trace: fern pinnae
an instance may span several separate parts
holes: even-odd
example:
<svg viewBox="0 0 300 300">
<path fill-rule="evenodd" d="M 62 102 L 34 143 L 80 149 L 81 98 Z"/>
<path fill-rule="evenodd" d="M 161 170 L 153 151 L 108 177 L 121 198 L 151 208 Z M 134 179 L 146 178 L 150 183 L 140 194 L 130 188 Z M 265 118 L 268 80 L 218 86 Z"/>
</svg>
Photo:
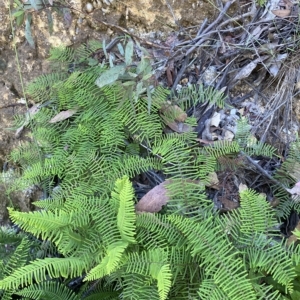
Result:
<svg viewBox="0 0 300 300">
<path fill-rule="evenodd" d="M 38 259 L 32 262 L 28 265 L 22 267 L 14 271 L 12 274 L 0 281 L 0 289 L 8 289 L 22 287 L 33 283 L 33 279 L 36 282 L 40 282 L 46 280 L 48 275 L 51 278 L 58 278 L 61 276 L 66 278 L 79 276 L 89 268 L 91 261 L 84 261 L 80 260 L 76 257 L 72 257 L 68 258 L 50 258 Z"/>
<path fill-rule="evenodd" d="M 46 281 L 38 284 L 34 284 L 30 286 L 25 288 L 21 291 L 16 292 L 17 295 L 25 297 L 31 299 L 37 299 L 50 300 L 56 298 L 54 299 L 61 300 L 80 300 L 80 297 L 75 294 L 72 290 L 68 289 L 65 285 L 58 282 L 52 281 Z"/>
<path fill-rule="evenodd" d="M 170 92 L 162 87 L 152 87 L 152 82 L 146 79 L 139 83 L 139 92 L 135 80 L 131 89 L 121 76 L 114 83 L 100 87 L 94 83 L 107 71 L 107 66 L 99 65 L 93 54 L 101 48 L 99 42 L 92 45 L 85 45 L 74 51 L 69 48 L 54 50 L 51 58 L 57 58 L 62 72 L 37 79 L 29 90 L 33 97 L 44 103 L 30 122 L 37 145 L 33 152 L 28 144 L 11 156 L 22 165 L 22 177 L 15 181 L 15 186 L 42 185 L 47 199 L 36 204 L 44 210 L 25 214 L 10 209 L 11 220 L 37 237 L 51 241 L 56 252 L 50 255 L 45 251 L 38 256 L 46 258 L 24 265 L 25 258 L 19 255 L 28 245 L 21 239 L 16 242 L 20 247 L 10 262 L 8 256 L 5 261 L 11 270 L 19 260 L 22 265 L 0 281 L 0 286 L 8 295 L 31 284 L 33 293 L 38 285 L 45 290 L 55 291 L 56 277 L 60 280 L 57 292 L 62 293 L 63 286 L 76 277 L 85 277 L 85 282 L 78 293 L 82 298 L 93 299 L 109 298 L 116 299 L 222 299 L 253 299 L 276 298 L 280 292 L 292 294 L 297 274 L 295 265 L 299 264 L 299 247 L 287 247 L 285 243 L 279 243 L 278 222 L 289 214 L 292 209 L 299 210 L 298 205 L 280 191 L 287 201 L 279 205 L 285 209 L 281 215 L 260 195 L 250 190 L 240 193 L 240 208 L 227 214 L 218 215 L 214 210 L 214 203 L 207 197 L 205 184 L 209 183 L 208 175 L 216 170 L 222 157 L 236 163 L 242 155 L 276 156 L 272 147 L 254 141 L 246 119 L 240 119 L 234 141 L 214 142 L 212 146 L 199 147 L 196 132 L 166 134 L 162 108 Z M 134 211 L 134 193 L 131 182 L 150 172 L 155 175 L 158 171 L 168 182 L 167 189 L 168 201 L 165 209 L 158 214 L 150 213 L 139 214 Z M 213 88 L 194 85 L 169 98 L 172 105 L 177 105 L 192 116 L 184 122 L 194 126 L 193 110 L 198 105 L 224 105 L 224 96 Z M 132 71 L 143 72 L 136 75 L 145 78 L 153 75 L 149 59 L 144 57 Z M 49 123 L 59 112 L 75 108 L 77 112 L 65 120 Z M 288 161 L 282 165 L 282 175 L 291 169 L 292 162 Z M 284 181 L 288 186 L 294 184 L 296 172 Z M 299 159 L 296 145 L 291 151 L 293 159 Z M 110 294 L 101 294 L 101 287 Z M 62 258 L 47 257 L 59 254 Z M 145 88 L 146 93 L 138 94 Z M 170 120 L 178 115 L 172 114 Z M 5 269 L 4 262 L 0 271 Z"/>
<path fill-rule="evenodd" d="M 117 225 L 119 229 L 121 236 L 122 240 L 130 243 L 134 243 L 136 242 L 134 237 L 136 228 L 135 224 L 136 218 L 133 203 L 134 192 L 131 184 L 128 177 L 124 176 L 121 180 L 117 180 L 115 185 L 115 189 L 112 193 L 112 198 L 117 198 L 119 203 L 119 207 L 117 215 Z"/>
<path fill-rule="evenodd" d="M 123 254 L 125 250 L 128 246 L 128 243 L 122 240 L 114 242 L 108 246 L 106 255 L 105 256 L 101 262 L 97 266 L 90 270 L 88 274 L 85 278 L 84 280 L 87 281 L 96 280 L 94 279 L 102 278 L 107 275 L 109 275 L 124 263 L 121 259 L 123 258 Z"/>
</svg>

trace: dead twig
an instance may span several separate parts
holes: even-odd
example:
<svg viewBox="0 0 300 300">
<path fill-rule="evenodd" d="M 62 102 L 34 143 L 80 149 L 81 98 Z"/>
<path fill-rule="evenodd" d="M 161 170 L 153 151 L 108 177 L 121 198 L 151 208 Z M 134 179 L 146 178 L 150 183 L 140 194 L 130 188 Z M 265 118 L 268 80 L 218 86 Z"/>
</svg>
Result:
<svg viewBox="0 0 300 300">
<path fill-rule="evenodd" d="M 223 17 L 224 16 L 231 5 L 231 4 L 235 2 L 235 0 L 233 0 L 227 2 L 222 10 L 216 20 L 207 27 L 201 34 L 201 36 L 204 34 L 209 33 L 211 29 L 215 27 Z M 186 56 L 190 55 L 191 53 L 205 41 L 209 38 L 207 36 L 206 38 L 202 39 L 204 38 L 201 39 L 195 44 L 186 52 Z"/>
<path fill-rule="evenodd" d="M 249 156 L 245 154 L 242 150 L 240 153 L 246 157 L 247 161 L 257 169 L 262 175 L 266 177 L 271 181 L 288 192 L 290 194 L 289 190 L 280 182 L 274 178 L 265 170 L 256 162 Z"/>
</svg>

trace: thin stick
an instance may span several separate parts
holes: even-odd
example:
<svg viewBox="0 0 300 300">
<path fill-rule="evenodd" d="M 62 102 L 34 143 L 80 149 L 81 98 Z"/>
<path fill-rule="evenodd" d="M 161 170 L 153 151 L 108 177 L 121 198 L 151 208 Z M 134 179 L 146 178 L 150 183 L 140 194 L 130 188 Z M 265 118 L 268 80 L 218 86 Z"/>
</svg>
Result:
<svg viewBox="0 0 300 300">
<path fill-rule="evenodd" d="M 239 152 L 244 155 L 250 164 L 252 164 L 260 173 L 266 177 L 271 181 L 279 186 L 285 190 L 290 194 L 291 194 L 287 188 L 283 186 L 283 184 L 279 182 L 279 181 L 274 178 L 269 174 L 256 162 L 249 156 L 245 153 L 242 151 Z"/>
<path fill-rule="evenodd" d="M 233 1 L 228 1 L 225 5 L 223 9 L 220 13 L 216 20 L 212 23 L 204 30 L 203 30 L 202 34 L 210 33 L 208 32 L 216 25 L 217 25 L 227 11 L 231 5 L 231 4 L 235 2 L 235 0 L 231 0 Z M 190 54 L 205 41 L 208 37 L 204 39 L 201 39 L 186 52 L 186 56 L 188 56 Z"/>
<path fill-rule="evenodd" d="M 190 55 L 187 55 L 184 60 L 182 64 L 181 68 L 176 77 L 172 86 L 172 90 L 176 89 L 177 85 L 181 78 L 185 70 L 190 58 Z"/>
</svg>

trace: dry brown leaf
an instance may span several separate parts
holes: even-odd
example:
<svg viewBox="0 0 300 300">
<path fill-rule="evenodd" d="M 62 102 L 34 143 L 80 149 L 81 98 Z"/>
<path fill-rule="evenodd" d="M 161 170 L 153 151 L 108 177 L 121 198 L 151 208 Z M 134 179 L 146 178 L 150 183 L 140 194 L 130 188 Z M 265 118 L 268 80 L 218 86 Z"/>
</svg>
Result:
<svg viewBox="0 0 300 300">
<path fill-rule="evenodd" d="M 171 122 L 167 122 L 167 125 L 174 131 L 178 133 L 183 133 L 190 132 L 194 129 L 191 126 L 183 123 Z"/>
<path fill-rule="evenodd" d="M 212 117 L 211 119 L 210 126 L 213 126 L 218 127 L 221 121 L 221 114 L 217 112 L 215 112 Z"/>
<path fill-rule="evenodd" d="M 199 141 L 199 143 L 202 143 L 207 145 L 211 145 L 212 143 L 212 145 L 216 142 L 212 141 L 206 140 L 198 138 L 194 139 L 197 141 Z"/>
<path fill-rule="evenodd" d="M 41 108 L 41 104 L 35 104 L 30 108 L 26 114 L 26 119 L 23 124 L 22 126 L 17 129 L 15 134 L 16 138 L 18 138 L 20 137 L 22 132 L 24 129 L 29 123 L 32 117 L 37 113 L 38 113 Z"/>
<path fill-rule="evenodd" d="M 300 81 L 298 81 L 295 86 L 296 91 L 297 90 L 300 90 Z"/>
<path fill-rule="evenodd" d="M 248 189 L 248 186 L 246 184 L 240 183 L 238 189 L 239 187 L 239 191 L 240 193 Z"/>
<path fill-rule="evenodd" d="M 280 9 L 278 10 L 272 10 L 271 12 L 275 15 L 282 18 L 289 16 L 290 16 L 291 12 L 291 9 L 286 9 L 280 10 Z"/>
<path fill-rule="evenodd" d="M 165 187 L 165 185 L 169 183 L 169 181 L 165 181 L 160 184 L 156 186 L 152 189 L 145 195 L 141 198 L 141 200 L 136 204 L 135 208 L 137 212 L 149 212 L 153 213 L 158 212 L 161 210 L 164 205 L 166 205 L 169 200 L 169 198 L 167 195 L 167 191 Z"/>
<path fill-rule="evenodd" d="M 76 113 L 77 111 L 77 109 L 68 109 L 70 110 L 62 111 L 59 113 L 48 122 L 50 123 L 56 123 L 64 120 L 70 117 Z"/>
<path fill-rule="evenodd" d="M 166 187 L 167 187 L 167 185 L 174 182 L 172 179 L 165 181 L 151 189 L 147 194 L 142 197 L 140 201 L 136 204 L 135 208 L 137 213 L 142 212 L 148 212 L 152 213 L 159 212 L 162 208 L 163 206 L 167 204 L 170 199 L 168 195 L 167 196 L 168 191 Z M 180 181 L 183 185 L 188 184 L 192 184 L 199 185 L 202 183 L 198 180 L 183 179 Z"/>
<path fill-rule="evenodd" d="M 225 198 L 220 200 L 221 201 L 223 205 L 222 209 L 226 211 L 230 211 L 235 209 L 239 207 L 239 203 L 237 202 L 232 201 Z"/>
<path fill-rule="evenodd" d="M 232 141 L 235 135 L 230 130 L 226 130 L 224 136 L 224 140 L 228 141 Z"/>
<path fill-rule="evenodd" d="M 207 186 L 217 190 L 219 189 L 219 180 L 217 175 L 216 172 L 212 172 L 208 174 L 208 178 L 209 184 Z"/>
<path fill-rule="evenodd" d="M 176 105 L 172 105 L 171 102 L 168 101 L 166 104 L 162 105 L 161 109 L 159 110 L 166 116 L 174 118 L 174 120 L 179 122 L 183 122 L 187 119 L 187 115 L 180 107 Z"/>
<path fill-rule="evenodd" d="M 295 195 L 300 195 L 300 182 L 297 182 L 293 188 L 291 189 L 286 189 L 290 194 Z"/>
<path fill-rule="evenodd" d="M 236 75 L 233 80 L 235 82 L 241 79 L 246 78 L 250 75 L 255 68 L 256 68 L 257 64 L 263 61 L 269 57 L 267 56 L 262 56 L 254 60 L 248 64 L 243 67 Z"/>
</svg>

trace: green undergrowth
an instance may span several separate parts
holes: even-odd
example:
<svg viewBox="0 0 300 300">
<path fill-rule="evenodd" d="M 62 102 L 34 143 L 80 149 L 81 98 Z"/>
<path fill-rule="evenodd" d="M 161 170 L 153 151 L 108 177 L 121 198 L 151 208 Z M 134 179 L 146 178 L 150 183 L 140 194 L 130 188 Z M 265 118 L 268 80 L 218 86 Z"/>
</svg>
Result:
<svg viewBox="0 0 300 300">
<path fill-rule="evenodd" d="M 186 87 L 175 96 L 162 86 L 156 86 L 147 51 L 139 47 L 141 57 L 137 62 L 133 55 L 133 43 L 129 41 L 124 47 L 124 61 L 117 64 L 100 64 L 94 56 L 102 51 L 102 45 L 95 41 L 76 50 L 60 48 L 52 51 L 50 58 L 55 71 L 35 79 L 27 88 L 28 94 L 39 104 L 27 123 L 31 130 L 32 142 L 23 144 L 11 154 L 11 159 L 20 167 L 22 175 L 11 187 L 11 191 L 37 185 L 43 190 L 44 198 L 34 203 L 36 210 L 27 213 L 9 209 L 10 218 L 21 230 L 3 228 L 0 235 L 2 260 L 0 287 L 3 299 L 21 298 L 30 299 L 198 299 L 300 299 L 300 248 L 293 244 L 288 246 L 279 229 L 280 220 L 299 207 L 278 187 L 272 187 L 282 200 L 278 207 L 272 208 L 263 195 L 249 189 L 240 193 L 240 208 L 226 214 L 220 214 L 206 194 L 205 184 L 209 183 L 209 174 L 218 169 L 218 158 L 246 155 L 252 157 L 274 157 L 277 151 L 272 147 L 252 140 L 246 118 L 240 120 L 235 140 L 231 142 L 220 141 L 212 146 L 200 147 L 196 133 L 191 130 L 170 134 L 166 127 L 177 118 L 177 114 L 206 101 L 220 106 L 224 105 L 224 99 L 218 91 L 200 86 Z M 169 200 L 163 211 L 156 213 L 135 211 L 136 195 L 133 182 L 150 174 L 169 180 L 167 187 Z M 287 176 L 292 162 L 288 159 L 277 178 L 284 178 L 284 184 L 291 185 L 296 181 Z M 186 128 L 193 128 L 197 122 L 192 115 L 185 120 Z M 297 142 L 290 157 L 294 164 L 297 160 Z M 23 125 L 26 119 L 18 118 L 18 126 Z M 182 110 L 174 109 L 175 105 Z"/>
</svg>

